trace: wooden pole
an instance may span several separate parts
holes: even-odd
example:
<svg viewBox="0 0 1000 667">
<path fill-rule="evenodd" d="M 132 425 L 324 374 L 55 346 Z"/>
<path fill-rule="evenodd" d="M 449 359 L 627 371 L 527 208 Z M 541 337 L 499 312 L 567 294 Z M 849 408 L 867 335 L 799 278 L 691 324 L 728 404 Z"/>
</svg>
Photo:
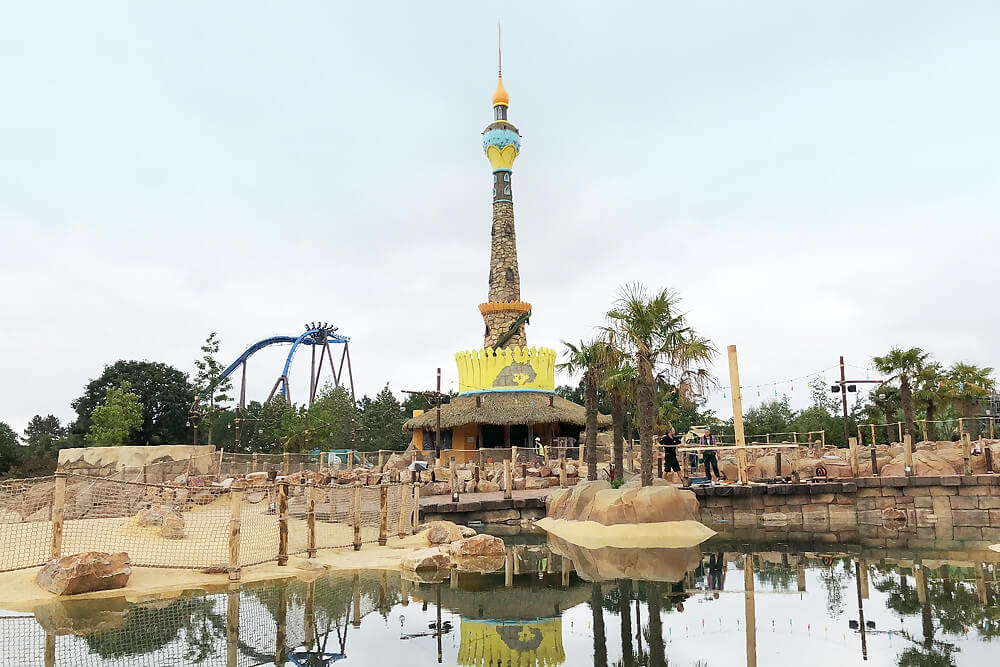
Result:
<svg viewBox="0 0 1000 667">
<path fill-rule="evenodd" d="M 277 486 L 279 539 L 278 550 L 277 565 L 282 566 L 286 565 L 288 560 L 288 482 L 279 482 Z"/>
<path fill-rule="evenodd" d="M 737 350 L 735 345 L 729 345 L 728 350 L 729 366 L 734 422 L 734 426 L 736 445 L 741 448 L 737 450 L 737 456 L 739 471 L 739 483 L 748 484 L 747 457 L 745 448 L 745 440 L 738 366 Z"/>
<path fill-rule="evenodd" d="M 861 595 L 862 599 L 869 599 L 870 593 L 868 563 L 866 559 L 860 559 L 859 566 L 860 564 L 860 581 Z"/>
<path fill-rule="evenodd" d="M 283 455 L 283 475 L 287 476 L 289 473 L 290 456 L 288 452 L 284 452 Z"/>
<path fill-rule="evenodd" d="M 858 440 L 859 446 L 863 446 L 864 445 L 861 426 L 862 425 L 858 424 L 857 427 Z"/>
<path fill-rule="evenodd" d="M 238 585 L 231 585 L 227 593 L 226 649 L 227 661 L 227 667 L 237 667 L 238 663 L 239 651 L 238 641 L 239 635 L 239 621 L 240 595 Z"/>
<path fill-rule="evenodd" d="M 505 554 L 505 587 L 510 588 L 513 584 L 513 574 L 514 558 L 513 547 L 507 547 Z"/>
<path fill-rule="evenodd" d="M 964 475 L 972 475 L 971 460 L 971 451 L 972 443 L 970 434 L 964 432 L 962 441 L 963 447 L 963 457 Z"/>
<path fill-rule="evenodd" d="M 584 443 L 580 442 L 578 446 L 578 474 L 581 479 L 585 478 L 584 477 L 583 468 L 585 460 L 585 450 Z"/>
<path fill-rule="evenodd" d="M 797 568 L 797 590 L 800 592 L 806 592 L 806 574 L 804 565 L 800 563 Z"/>
<path fill-rule="evenodd" d="M 192 473 L 193 455 L 189 453 L 189 457 L 187 462 L 186 471 L 186 475 L 189 479 Z"/>
<path fill-rule="evenodd" d="M 905 434 L 903 437 L 904 451 L 904 464 L 905 476 L 911 476 L 914 474 L 913 465 L 913 451 L 912 440 L 909 434 Z"/>
<path fill-rule="evenodd" d="M 361 534 L 361 489 L 360 485 L 356 485 L 353 492 L 352 513 L 352 520 L 354 537 L 353 546 L 355 551 L 359 551 L 362 545 Z"/>
<path fill-rule="evenodd" d="M 52 510 L 52 527 L 50 555 L 53 560 L 61 557 L 62 544 L 63 540 L 65 495 L 66 491 L 66 472 L 57 470 L 55 473 L 55 483 L 54 496 Z"/>
<path fill-rule="evenodd" d="M 564 457 L 560 461 L 559 480 L 560 478 L 560 488 L 567 488 L 567 477 L 566 462 Z"/>
<path fill-rule="evenodd" d="M 317 550 L 315 511 L 317 490 L 315 486 L 309 485 L 306 490 L 306 511 L 308 538 L 307 551 L 307 558 L 314 558 L 316 554 Z"/>
<path fill-rule="evenodd" d="M 858 439 L 851 437 L 849 440 L 849 460 L 851 472 L 853 477 L 860 477 L 860 472 L 858 454 Z"/>
<path fill-rule="evenodd" d="M 960 439 L 964 436 L 964 427 L 963 418 L 959 418 L 958 421 L 958 427 Z"/>
<path fill-rule="evenodd" d="M 56 635 L 47 632 L 45 638 L 44 661 L 45 667 L 55 667 L 56 663 Z"/>
<path fill-rule="evenodd" d="M 230 491 L 230 531 L 228 548 L 228 580 L 237 582 L 240 578 L 240 567 L 239 563 L 241 536 L 241 517 L 243 493 L 243 483 L 240 479 L 232 484 Z"/>
<path fill-rule="evenodd" d="M 385 465 L 384 456 L 384 452 L 380 449 L 378 452 L 378 472 L 381 473 L 384 471 L 384 463 Z"/>
<path fill-rule="evenodd" d="M 287 661 L 287 582 L 279 587 L 276 614 L 276 640 L 275 654 L 276 656 L 275 665 L 285 665 Z"/>
<path fill-rule="evenodd" d="M 504 460 L 504 466 L 503 470 L 504 478 L 504 499 L 512 499 L 512 485 L 511 462 L 508 460 Z"/>
<path fill-rule="evenodd" d="M 384 484 L 380 486 L 380 504 L 379 527 L 379 535 L 378 542 L 380 546 L 385 546 L 387 542 L 388 524 L 388 517 L 387 513 L 388 507 L 387 488 Z"/>
<path fill-rule="evenodd" d="M 221 478 L 222 474 L 222 467 L 225 450 L 221 449 L 219 453 L 217 468 L 217 477 Z"/>
<path fill-rule="evenodd" d="M 898 431 L 899 441 L 902 441 L 903 437 L 902 424 L 902 422 L 897 422 L 897 427 Z"/>
<path fill-rule="evenodd" d="M 398 523 L 398 537 L 402 538 L 406 533 L 406 524 L 408 519 L 407 502 L 412 493 L 412 484 L 404 484 L 400 486 L 401 496 L 401 505 Z"/>
<path fill-rule="evenodd" d="M 871 430 L 872 446 L 874 447 L 876 444 L 875 425 L 873 424 L 869 424 Z"/>
<path fill-rule="evenodd" d="M 304 607 L 305 645 L 308 651 L 312 651 L 316 640 L 315 611 L 315 581 L 308 581 Z"/>
<path fill-rule="evenodd" d="M 928 434 L 928 421 L 925 419 L 921 421 L 923 437 L 923 441 L 929 441 Z"/>
<path fill-rule="evenodd" d="M 458 490 L 456 464 L 454 456 L 451 456 L 449 463 L 449 468 L 450 488 L 453 499 Z"/>
<path fill-rule="evenodd" d="M 745 605 L 745 623 L 747 667 L 756 667 L 757 663 L 756 640 L 756 629 L 754 583 L 754 573 L 753 556 L 749 554 L 744 557 L 744 583 Z"/>
<path fill-rule="evenodd" d="M 420 523 L 419 517 L 420 507 L 420 485 L 419 483 L 414 486 L 414 502 L 412 510 L 412 528 L 411 532 L 415 533 Z"/>
</svg>

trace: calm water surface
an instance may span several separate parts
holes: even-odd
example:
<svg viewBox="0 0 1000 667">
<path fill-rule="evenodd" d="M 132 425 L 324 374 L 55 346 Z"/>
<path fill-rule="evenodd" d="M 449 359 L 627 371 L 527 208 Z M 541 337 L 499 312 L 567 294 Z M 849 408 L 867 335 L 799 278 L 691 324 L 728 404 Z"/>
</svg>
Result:
<svg viewBox="0 0 1000 667">
<path fill-rule="evenodd" d="M 65 602 L 38 608 L 34 615 L 0 612 L 0 665 L 447 665 L 478 666 L 745 665 L 997 665 L 1000 658 L 1000 585 L 996 568 L 982 552 L 875 552 L 845 545 L 827 545 L 824 551 L 791 545 L 754 545 L 716 540 L 690 550 L 584 552 L 534 536 L 507 536 L 509 558 L 490 573 L 459 573 L 418 582 L 389 572 L 338 573 L 307 581 L 241 585 L 238 589 L 190 591 L 177 597 L 130 604 L 121 599 Z M 753 594 L 747 593 L 747 567 L 752 569 Z"/>
</svg>

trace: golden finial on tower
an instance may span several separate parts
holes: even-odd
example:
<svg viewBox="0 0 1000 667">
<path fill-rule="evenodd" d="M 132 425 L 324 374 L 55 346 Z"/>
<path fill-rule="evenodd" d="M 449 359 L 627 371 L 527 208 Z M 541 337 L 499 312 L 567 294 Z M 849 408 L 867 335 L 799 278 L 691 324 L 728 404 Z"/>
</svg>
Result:
<svg viewBox="0 0 1000 667">
<path fill-rule="evenodd" d="M 498 80 L 496 89 L 493 96 L 493 106 L 509 106 L 509 97 L 507 92 L 503 85 L 502 78 L 502 52 L 501 27 L 498 22 Z"/>
</svg>

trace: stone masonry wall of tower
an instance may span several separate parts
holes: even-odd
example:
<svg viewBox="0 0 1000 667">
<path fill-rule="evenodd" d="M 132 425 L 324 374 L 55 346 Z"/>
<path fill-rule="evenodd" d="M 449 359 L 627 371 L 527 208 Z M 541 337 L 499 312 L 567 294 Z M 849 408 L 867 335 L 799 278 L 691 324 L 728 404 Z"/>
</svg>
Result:
<svg viewBox="0 0 1000 667">
<path fill-rule="evenodd" d="M 512 201 L 493 201 L 493 214 L 490 273 L 489 278 L 489 302 L 520 302 L 520 280 L 517 257 L 516 234 L 514 223 L 513 205 Z M 486 327 L 484 346 L 488 348 L 495 347 L 498 340 L 522 313 L 515 311 L 502 311 L 483 314 Z M 522 322 L 517 332 L 504 346 L 526 346 L 525 326 Z"/>
</svg>

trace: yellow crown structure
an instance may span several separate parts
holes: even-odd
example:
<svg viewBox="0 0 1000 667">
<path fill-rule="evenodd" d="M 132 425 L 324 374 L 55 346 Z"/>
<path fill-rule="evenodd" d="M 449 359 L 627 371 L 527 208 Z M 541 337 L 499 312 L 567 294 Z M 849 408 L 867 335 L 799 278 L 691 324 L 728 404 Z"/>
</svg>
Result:
<svg viewBox="0 0 1000 667">
<path fill-rule="evenodd" d="M 459 352 L 455 356 L 458 368 L 460 393 L 484 391 L 530 389 L 549 391 L 554 390 L 555 380 L 556 351 L 548 348 L 535 348 L 515 347 L 513 348 L 495 349 L 489 348 Z"/>
</svg>

